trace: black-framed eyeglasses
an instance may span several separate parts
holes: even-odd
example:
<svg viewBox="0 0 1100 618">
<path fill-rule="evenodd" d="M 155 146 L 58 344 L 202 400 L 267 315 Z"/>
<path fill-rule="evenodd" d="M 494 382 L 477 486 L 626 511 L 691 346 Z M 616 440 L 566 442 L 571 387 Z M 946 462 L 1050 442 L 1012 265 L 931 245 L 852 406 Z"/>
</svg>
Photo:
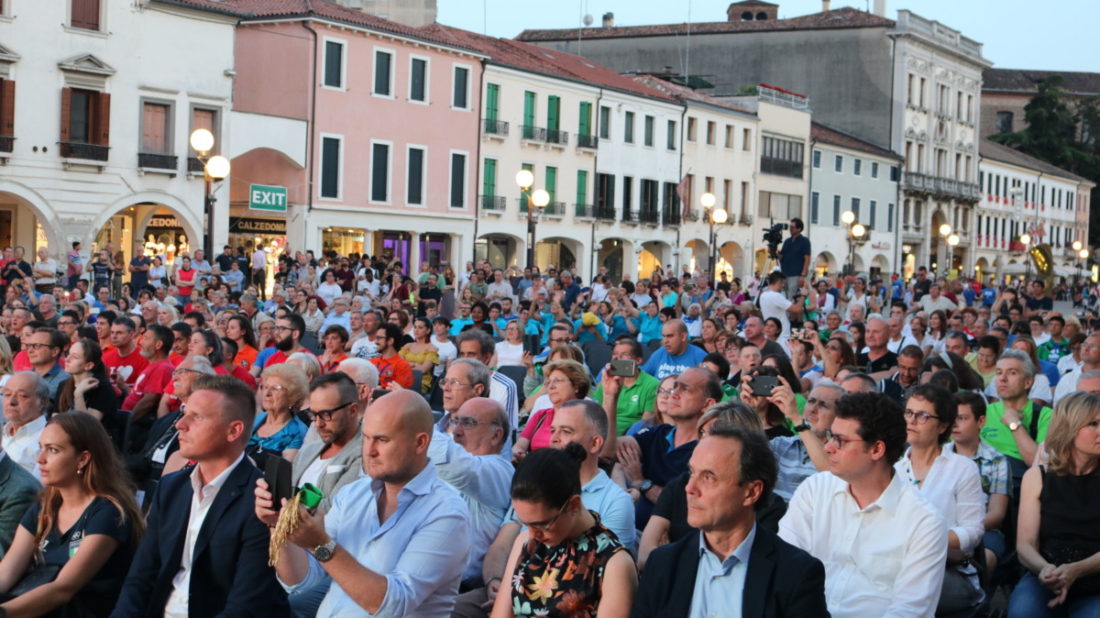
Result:
<svg viewBox="0 0 1100 618">
<path fill-rule="evenodd" d="M 921 425 L 926 424 L 931 419 L 939 419 L 940 417 L 926 413 L 918 412 L 907 409 L 903 411 L 903 416 L 907 422 L 910 421 L 915 421 L 916 424 Z"/>
<path fill-rule="evenodd" d="M 520 524 L 537 531 L 544 532 L 548 532 L 556 523 L 564 512 L 565 507 L 570 503 L 567 500 L 561 507 L 555 516 L 544 522 L 526 523 L 518 520 Z"/>
<path fill-rule="evenodd" d="M 859 438 L 848 438 L 835 434 L 829 430 L 825 430 L 825 445 L 832 445 L 838 449 L 843 448 L 844 444 L 852 442 L 860 442 L 865 441 Z"/>
<path fill-rule="evenodd" d="M 498 425 L 498 423 L 494 421 L 481 421 L 472 417 L 452 415 L 448 419 L 448 425 L 453 428 L 454 427 L 460 426 L 464 429 L 472 429 L 480 425 Z"/>
<path fill-rule="evenodd" d="M 24 347 L 31 349 L 36 349 L 34 350 L 45 348 L 51 348 L 55 347 L 50 344 L 46 343 L 38 343 L 33 342 L 25 344 L 24 343 Z"/>
<path fill-rule="evenodd" d="M 305 412 L 313 418 L 327 423 L 331 421 L 334 414 L 340 410 L 349 406 L 357 402 L 353 401 L 349 401 L 336 407 L 326 410 L 320 410 L 314 411 L 310 409 L 306 409 Z"/>
</svg>

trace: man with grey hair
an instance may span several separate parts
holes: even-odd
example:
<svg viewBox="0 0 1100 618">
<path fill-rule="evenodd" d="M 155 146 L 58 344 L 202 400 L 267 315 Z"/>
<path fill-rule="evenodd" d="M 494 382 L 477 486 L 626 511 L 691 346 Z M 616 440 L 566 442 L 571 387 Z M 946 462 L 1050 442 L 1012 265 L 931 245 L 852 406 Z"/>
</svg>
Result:
<svg viewBox="0 0 1100 618">
<path fill-rule="evenodd" d="M 1048 407 L 1039 407 L 1028 396 L 1034 381 L 1036 369 L 1027 353 L 1019 350 L 1009 349 L 1002 353 L 996 364 L 994 383 L 1000 400 L 987 406 L 986 421 L 981 431 L 981 440 L 1007 457 L 1017 496 L 1024 471 L 1033 463 L 1038 447 L 1045 439 L 1053 411 Z"/>
<path fill-rule="evenodd" d="M 840 382 L 840 386 L 847 394 L 862 393 L 870 393 L 877 392 L 877 382 L 867 374 L 860 372 L 855 373 L 850 373 L 843 378 Z"/>
<path fill-rule="evenodd" d="M 488 367 L 495 352 L 495 343 L 489 334 L 479 329 L 469 329 L 458 336 L 455 341 L 459 359 L 473 359 L 479 361 Z M 482 395 L 495 400 L 501 404 L 507 414 L 511 427 L 515 428 L 519 425 L 518 408 L 518 385 L 510 378 L 498 372 L 491 372 L 490 379 L 490 388 L 487 394 Z M 511 437 L 509 435 L 507 452 L 510 452 Z"/>
<path fill-rule="evenodd" d="M 373 392 L 378 386 L 379 380 L 378 370 L 370 361 L 359 358 L 348 358 L 338 363 L 337 370 L 345 373 L 351 378 L 357 388 L 360 410 L 365 410 L 371 400 Z"/>
<path fill-rule="evenodd" d="M 348 312 L 348 301 L 342 297 L 336 297 L 331 304 L 331 309 L 321 326 L 318 332 L 324 333 L 329 326 L 338 325 L 342 327 L 349 332 L 352 330 L 350 315 Z"/>
<path fill-rule="evenodd" d="M 463 573 L 461 589 L 466 590 L 482 586 L 482 564 L 485 554 L 496 535 L 510 504 L 510 488 L 514 467 L 501 453 L 511 429 L 504 409 L 497 401 L 484 397 L 473 397 L 465 400 L 459 408 L 447 416 L 447 432 L 441 431 L 437 424 L 428 451 L 429 459 L 435 466 L 437 475 L 460 493 L 469 510 L 470 542 L 470 553 Z"/>
<path fill-rule="evenodd" d="M 46 412 L 50 403 L 49 384 L 34 371 L 16 372 L 10 377 L 3 389 L 4 410 L 7 421 L 3 428 L 0 443 L 7 456 L 40 480 L 37 462 L 39 447 L 39 437 L 46 424 Z"/>
<path fill-rule="evenodd" d="M 60 316 L 57 310 L 57 302 L 55 298 L 52 294 L 43 294 L 38 298 L 36 308 L 37 318 L 51 328 L 57 328 L 57 324 Z"/>
<path fill-rule="evenodd" d="M 1054 392 L 1053 400 L 1054 404 L 1067 395 L 1078 390 L 1078 383 L 1084 373 L 1100 370 L 1100 331 L 1090 333 L 1080 346 L 1080 358 L 1081 364 L 1068 373 L 1061 377 Z"/>
<path fill-rule="evenodd" d="M 786 418 L 794 424 L 795 436 L 780 436 L 768 441 L 780 467 L 774 492 L 788 502 L 801 482 L 820 471 L 828 470 L 828 457 L 824 449 L 826 433 L 835 418 L 835 403 L 846 393 L 839 385 L 829 379 L 822 379 L 810 392 L 806 400 L 804 411 L 800 415 L 791 387 L 782 384 L 774 390 L 772 397 Z"/>
<path fill-rule="evenodd" d="M 450 426 L 450 417 L 457 412 L 466 401 L 476 397 L 488 397 L 491 390 L 491 370 L 478 359 L 462 358 L 452 362 L 440 384 L 442 392 L 443 411 L 435 426 L 441 432 L 447 432 Z M 510 437 L 506 435 L 506 442 Z"/>
</svg>

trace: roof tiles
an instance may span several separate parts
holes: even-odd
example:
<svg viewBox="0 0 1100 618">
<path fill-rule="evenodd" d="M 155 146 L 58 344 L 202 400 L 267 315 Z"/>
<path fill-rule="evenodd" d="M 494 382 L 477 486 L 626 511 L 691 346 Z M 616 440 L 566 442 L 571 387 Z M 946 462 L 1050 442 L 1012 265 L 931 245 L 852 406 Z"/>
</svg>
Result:
<svg viewBox="0 0 1100 618">
<path fill-rule="evenodd" d="M 901 156 L 891 151 L 816 121 L 811 123 L 811 136 L 813 141 L 843 147 L 893 159 L 901 160 Z"/>
<path fill-rule="evenodd" d="M 983 138 L 980 144 L 980 156 L 984 158 L 1035 170 L 1044 173 L 1080 182 L 1090 182 L 1088 180 L 1056 166 L 1002 144 Z"/>
</svg>

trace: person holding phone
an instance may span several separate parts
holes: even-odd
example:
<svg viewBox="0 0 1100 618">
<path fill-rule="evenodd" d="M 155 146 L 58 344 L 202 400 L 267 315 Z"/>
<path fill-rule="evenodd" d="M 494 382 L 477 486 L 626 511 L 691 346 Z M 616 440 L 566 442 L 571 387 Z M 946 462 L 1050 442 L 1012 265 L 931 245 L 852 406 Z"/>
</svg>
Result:
<svg viewBox="0 0 1100 618">
<path fill-rule="evenodd" d="M 603 405 L 609 416 L 616 419 L 616 425 L 612 428 L 619 436 L 624 435 L 636 423 L 644 418 L 653 414 L 656 408 L 656 399 L 660 380 L 641 370 L 641 364 L 644 354 L 640 343 L 634 338 L 625 336 L 617 340 L 612 348 L 611 363 L 604 368 L 599 386 L 592 395 L 593 399 Z"/>
<path fill-rule="evenodd" d="M 765 433 L 769 440 L 781 436 L 792 436 L 793 434 L 780 408 L 771 400 L 772 392 L 780 383 L 778 379 L 779 373 L 775 368 L 761 365 L 750 372 L 742 375 L 742 387 L 740 391 L 740 398 L 744 403 L 757 412 L 764 427 Z"/>
</svg>

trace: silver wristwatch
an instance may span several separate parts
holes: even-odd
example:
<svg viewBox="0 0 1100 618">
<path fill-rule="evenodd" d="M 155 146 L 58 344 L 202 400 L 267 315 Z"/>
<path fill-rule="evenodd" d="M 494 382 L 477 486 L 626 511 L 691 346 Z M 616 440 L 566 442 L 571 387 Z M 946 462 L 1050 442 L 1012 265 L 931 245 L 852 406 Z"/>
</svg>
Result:
<svg viewBox="0 0 1100 618">
<path fill-rule="evenodd" d="M 333 557 L 336 546 L 336 542 L 334 539 L 330 539 L 330 541 L 322 545 L 315 547 L 312 552 L 317 561 L 323 563 L 328 561 Z"/>
</svg>

